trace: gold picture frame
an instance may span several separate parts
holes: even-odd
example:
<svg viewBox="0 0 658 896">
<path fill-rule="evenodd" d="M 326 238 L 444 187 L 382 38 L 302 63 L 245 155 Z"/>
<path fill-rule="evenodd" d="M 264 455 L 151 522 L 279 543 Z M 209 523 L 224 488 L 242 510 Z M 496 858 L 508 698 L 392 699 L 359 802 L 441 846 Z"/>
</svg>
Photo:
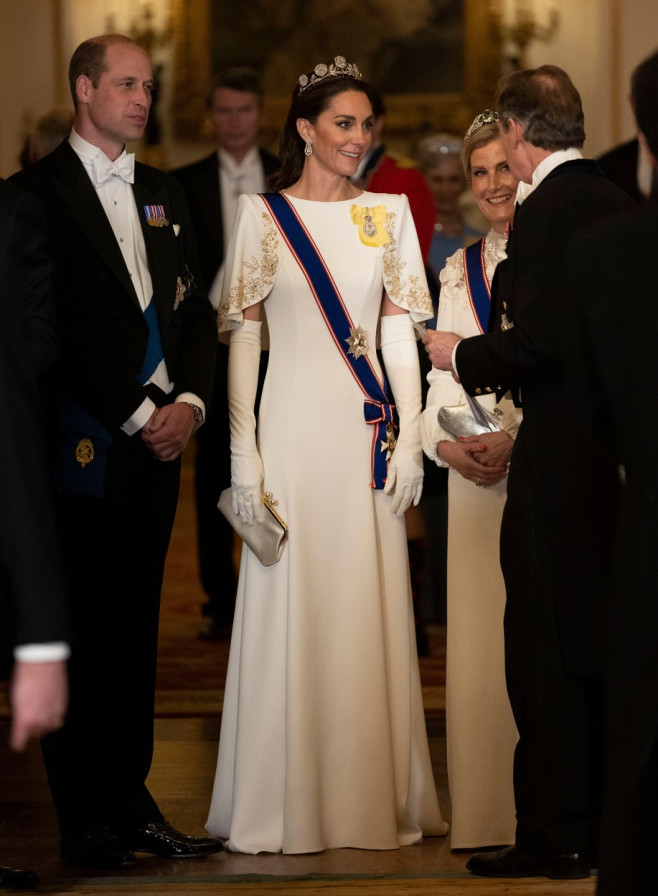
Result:
<svg viewBox="0 0 658 896">
<path fill-rule="evenodd" d="M 411 152 L 416 139 L 424 133 L 439 130 L 463 134 L 474 116 L 492 103 L 496 83 L 501 71 L 501 48 L 490 23 L 489 0 L 462 0 L 463 44 L 460 55 L 463 60 L 463 70 L 459 79 L 462 89 L 449 92 L 387 93 L 385 97 L 387 111 L 386 140 L 400 150 Z M 213 3 L 221 0 L 172 0 L 172 14 L 174 29 L 173 118 L 175 136 L 179 139 L 194 140 L 204 137 L 206 95 L 213 71 L 212 32 Z M 271 95 L 266 91 L 262 133 L 263 142 L 276 150 L 280 131 L 289 105 L 290 95 Z M 301 72 L 308 63 L 306 58 L 298 63 L 290 53 L 286 58 L 292 71 Z M 429 70 L 437 61 L 428 57 L 422 64 Z M 234 34 L 239 20 L 238 16 L 230 21 Z M 346 14 L 344 28 L 349 29 L 351 24 Z M 405 7 L 397 0 L 397 7 Z"/>
</svg>

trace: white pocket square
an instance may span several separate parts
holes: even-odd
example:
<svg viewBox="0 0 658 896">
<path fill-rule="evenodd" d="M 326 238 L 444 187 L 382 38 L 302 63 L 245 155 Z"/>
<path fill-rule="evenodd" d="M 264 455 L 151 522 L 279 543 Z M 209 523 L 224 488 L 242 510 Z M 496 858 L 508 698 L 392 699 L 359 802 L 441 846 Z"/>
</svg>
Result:
<svg viewBox="0 0 658 896">
<path fill-rule="evenodd" d="M 174 223 L 173 226 L 174 233 L 176 237 L 179 235 L 181 229 L 179 224 Z"/>
</svg>

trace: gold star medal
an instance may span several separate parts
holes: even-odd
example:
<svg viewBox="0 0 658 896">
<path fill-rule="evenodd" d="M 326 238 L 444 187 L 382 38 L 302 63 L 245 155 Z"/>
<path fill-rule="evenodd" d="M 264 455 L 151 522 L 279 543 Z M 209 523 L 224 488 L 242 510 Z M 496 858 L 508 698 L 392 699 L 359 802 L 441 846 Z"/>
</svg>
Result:
<svg viewBox="0 0 658 896">
<path fill-rule="evenodd" d="M 349 345 L 348 353 L 356 358 L 366 354 L 368 350 L 368 336 L 366 331 L 359 326 L 350 328 L 350 336 L 344 340 Z"/>
<path fill-rule="evenodd" d="M 390 461 L 396 446 L 396 439 L 393 424 L 389 422 L 386 426 L 386 439 L 380 441 L 380 452 L 386 452 L 386 462 Z"/>
</svg>

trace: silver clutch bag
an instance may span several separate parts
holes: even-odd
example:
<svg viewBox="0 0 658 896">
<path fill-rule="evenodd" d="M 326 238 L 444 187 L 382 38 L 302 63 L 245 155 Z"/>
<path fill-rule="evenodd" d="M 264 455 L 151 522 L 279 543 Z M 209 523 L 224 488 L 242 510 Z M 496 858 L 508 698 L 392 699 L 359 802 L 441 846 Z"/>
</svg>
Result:
<svg viewBox="0 0 658 896">
<path fill-rule="evenodd" d="M 438 412 L 438 421 L 442 429 L 455 440 L 465 437 L 501 430 L 494 415 L 485 410 L 476 400 L 467 395 L 467 404 L 441 407 Z"/>
<path fill-rule="evenodd" d="M 232 511 L 232 491 L 231 486 L 222 491 L 217 505 L 236 533 L 246 543 L 264 567 L 274 565 L 280 558 L 288 538 L 288 526 L 275 510 L 276 501 L 271 493 L 263 493 L 262 499 L 265 510 L 263 523 L 256 522 L 252 525 L 247 525 Z"/>
</svg>

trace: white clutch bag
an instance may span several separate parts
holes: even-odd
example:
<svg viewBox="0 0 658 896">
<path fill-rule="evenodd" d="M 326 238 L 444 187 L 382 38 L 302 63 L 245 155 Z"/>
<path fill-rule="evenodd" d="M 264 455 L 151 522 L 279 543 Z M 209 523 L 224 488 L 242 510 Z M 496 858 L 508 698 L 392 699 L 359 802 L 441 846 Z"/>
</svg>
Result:
<svg viewBox="0 0 658 896">
<path fill-rule="evenodd" d="M 232 490 L 230 486 L 222 491 L 217 505 L 219 509 L 229 522 L 234 530 L 250 549 L 264 566 L 274 565 L 280 559 L 288 537 L 289 531 L 286 523 L 275 510 L 276 501 L 271 493 L 263 493 L 262 499 L 265 510 L 263 523 L 256 522 L 252 525 L 247 525 L 232 510 Z"/>
<path fill-rule="evenodd" d="M 467 403 L 458 405 L 441 407 L 438 412 L 438 421 L 443 431 L 455 440 L 465 437 L 491 432 L 500 431 L 500 427 L 494 415 L 485 410 L 476 400 L 466 395 Z"/>
</svg>

